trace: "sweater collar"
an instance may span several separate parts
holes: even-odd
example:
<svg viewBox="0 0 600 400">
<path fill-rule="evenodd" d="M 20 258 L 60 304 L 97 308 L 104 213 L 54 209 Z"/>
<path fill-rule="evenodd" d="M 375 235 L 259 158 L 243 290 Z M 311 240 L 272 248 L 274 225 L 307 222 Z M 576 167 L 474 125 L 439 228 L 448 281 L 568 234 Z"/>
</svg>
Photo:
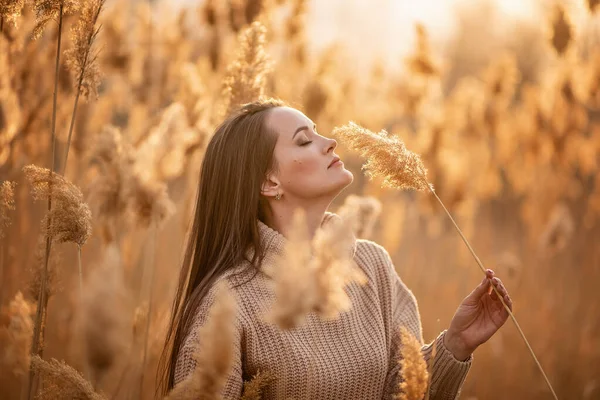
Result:
<svg viewBox="0 0 600 400">
<path fill-rule="evenodd" d="M 267 254 L 279 255 L 283 255 L 284 250 L 287 239 L 278 231 L 270 227 L 261 221 L 257 219 L 259 232 L 261 238 L 261 242 Z M 342 218 L 338 215 L 331 212 L 325 212 L 325 214 L 320 227 L 322 227 L 334 220 Z M 349 251 L 352 258 L 353 258 L 356 250 L 356 239 L 353 234 L 351 244 Z"/>
</svg>

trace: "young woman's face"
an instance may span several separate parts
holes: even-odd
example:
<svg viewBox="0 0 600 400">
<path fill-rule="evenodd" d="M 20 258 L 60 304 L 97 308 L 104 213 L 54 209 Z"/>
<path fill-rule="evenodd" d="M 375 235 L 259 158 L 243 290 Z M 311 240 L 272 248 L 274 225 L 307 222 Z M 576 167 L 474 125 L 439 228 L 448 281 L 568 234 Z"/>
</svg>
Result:
<svg viewBox="0 0 600 400">
<path fill-rule="evenodd" d="M 278 168 L 275 174 L 276 180 L 279 184 L 279 192 L 284 197 L 300 199 L 333 198 L 353 181 L 353 174 L 347 170 L 341 160 L 332 164 L 334 160 L 338 158 L 334 151 L 337 145 L 336 141 L 318 134 L 315 124 L 301 112 L 289 107 L 278 107 L 270 110 L 265 123 L 278 134 L 274 155 Z"/>
</svg>

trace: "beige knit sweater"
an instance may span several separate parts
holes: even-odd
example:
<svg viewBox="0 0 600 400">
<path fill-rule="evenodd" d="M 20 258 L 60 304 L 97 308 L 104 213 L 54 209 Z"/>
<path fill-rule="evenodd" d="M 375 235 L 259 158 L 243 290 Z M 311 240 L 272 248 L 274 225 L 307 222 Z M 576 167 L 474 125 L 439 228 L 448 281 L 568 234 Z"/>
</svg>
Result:
<svg viewBox="0 0 600 400">
<path fill-rule="evenodd" d="M 390 399 L 398 393 L 399 377 L 399 344 L 397 332 L 400 326 L 404 326 L 423 344 L 422 328 L 416 299 L 397 274 L 389 255 L 383 247 L 371 241 L 358 239 L 353 243 L 354 260 L 367 276 L 369 282 L 364 285 L 352 284 L 347 287 L 347 292 L 352 301 L 352 308 L 333 321 L 324 321 L 314 314 L 309 314 L 303 325 L 289 331 L 282 331 L 262 321 L 261 317 L 275 301 L 271 278 L 261 272 L 248 282 L 236 287 L 231 286 L 247 281 L 256 271 L 247 263 L 235 267 L 222 276 L 227 279 L 237 298 L 239 311 L 236 321 L 235 362 L 222 393 L 224 399 L 240 399 L 244 382 L 258 371 L 268 371 L 276 378 L 266 389 L 264 399 Z M 431 344 L 423 345 L 421 351 L 432 373 L 430 391 L 430 400 L 456 399 L 472 363 L 473 354 L 465 361 L 458 361 L 443 344 L 444 329 Z M 180 382 L 195 369 L 193 352 L 198 340 L 198 329 L 203 323 L 214 298 L 214 286 L 203 301 L 196 314 L 194 326 L 179 353 L 175 370 L 175 384 Z M 281 254 L 287 238 L 258 220 L 261 238 L 268 251 L 263 263 L 272 263 L 274 255 Z M 324 223 L 338 215 L 326 213 Z M 431 359 L 434 342 L 436 347 L 435 359 Z"/>
</svg>

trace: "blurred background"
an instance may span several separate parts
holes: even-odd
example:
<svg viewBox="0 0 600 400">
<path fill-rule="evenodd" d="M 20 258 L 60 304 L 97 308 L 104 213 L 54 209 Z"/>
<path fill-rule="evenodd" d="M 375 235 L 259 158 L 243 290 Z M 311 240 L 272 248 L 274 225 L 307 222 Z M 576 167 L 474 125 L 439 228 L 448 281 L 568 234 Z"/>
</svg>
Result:
<svg viewBox="0 0 600 400">
<path fill-rule="evenodd" d="M 255 93 L 281 97 L 316 122 L 322 135 L 329 136 L 334 127 L 354 121 L 374 131 L 385 130 L 402 138 L 410 149 L 422 155 L 432 183 L 486 267 L 494 269 L 512 295 L 516 317 L 561 399 L 600 399 L 600 173 L 600 0 L 424 0 L 417 2 L 398 0 L 317 0 L 106 1 L 97 19 L 75 0 L 67 2 L 60 19 L 56 0 L 45 10 L 39 1 L 0 1 L 0 183 L 4 183 L 0 208 L 0 398 L 18 398 L 26 379 L 41 282 L 45 279 L 45 322 L 40 346 L 45 359 L 58 358 L 82 372 L 110 398 L 153 398 L 158 359 L 179 269 L 204 149 L 231 100 L 225 84 L 232 76 Z M 354 183 L 337 198 L 330 210 L 335 212 L 351 194 L 376 198 L 382 215 L 364 236 L 383 245 L 392 255 L 398 274 L 417 297 L 427 343 L 447 327 L 459 303 L 482 279 L 480 270 L 431 194 L 384 189 L 379 181 L 369 181 L 361 170 L 362 160 L 339 144 L 338 152 L 355 177 Z M 551 393 L 512 320 L 474 353 L 475 361 L 462 390 L 462 399 L 550 399 Z M 92 232 L 83 243 L 53 243 L 47 260 L 42 220 L 47 210 L 46 201 L 35 201 L 22 168 L 31 164 L 56 170 L 81 191 L 73 197 L 90 206 Z M 250 25 L 259 20 L 265 28 L 264 38 Z M 53 160 L 52 133 L 53 119 L 57 130 Z M 55 76 L 58 37 L 62 46 Z M 54 83 L 58 84 L 57 101 L 53 106 Z"/>
</svg>

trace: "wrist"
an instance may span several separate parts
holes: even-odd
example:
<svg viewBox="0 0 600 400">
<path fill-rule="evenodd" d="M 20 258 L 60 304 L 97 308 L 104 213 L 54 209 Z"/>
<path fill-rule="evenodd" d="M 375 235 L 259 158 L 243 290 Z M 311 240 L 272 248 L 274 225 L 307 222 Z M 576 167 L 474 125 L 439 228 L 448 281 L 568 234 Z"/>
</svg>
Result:
<svg viewBox="0 0 600 400">
<path fill-rule="evenodd" d="M 466 361 L 475 349 L 472 349 L 468 346 L 456 335 L 449 331 L 447 331 L 443 339 L 443 343 L 446 348 L 450 351 L 457 360 L 462 361 Z"/>
</svg>

